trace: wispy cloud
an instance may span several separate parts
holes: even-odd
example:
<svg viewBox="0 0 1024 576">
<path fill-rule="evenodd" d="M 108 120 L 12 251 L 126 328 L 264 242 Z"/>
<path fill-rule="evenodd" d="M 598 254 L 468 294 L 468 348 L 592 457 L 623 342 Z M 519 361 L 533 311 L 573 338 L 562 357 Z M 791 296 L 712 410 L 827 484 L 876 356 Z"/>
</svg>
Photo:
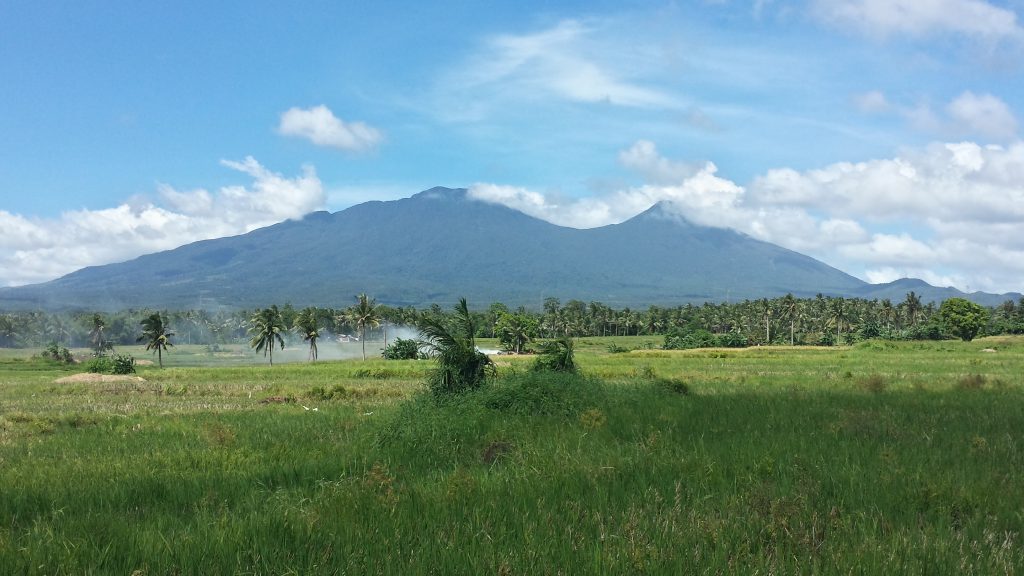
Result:
<svg viewBox="0 0 1024 576">
<path fill-rule="evenodd" d="M 886 37 L 898 35 L 921 37 L 937 34 L 954 34 L 989 41 L 1012 39 L 1019 40 L 1024 34 L 1014 11 L 982 0 L 811 0 L 812 12 L 821 20 L 840 28 L 854 30 L 869 36 Z"/>
<path fill-rule="evenodd" d="M 224 187 L 214 192 L 203 189 L 180 191 L 168 185 L 158 185 L 158 201 L 135 200 L 107 209 L 70 211 L 52 219 L 30 218 L 0 210 L 0 226 L 5 232 L 0 238 L 0 285 L 17 285 L 48 280 L 87 266 L 123 261 L 140 255 L 173 248 L 193 241 L 239 234 L 287 219 L 295 219 L 323 206 L 325 197 L 321 183 L 313 167 L 305 167 L 301 175 L 289 177 L 271 171 L 252 158 L 248 157 L 241 161 L 222 161 L 223 165 L 251 177 L 251 184 Z"/>
<path fill-rule="evenodd" d="M 366 151 L 379 145 L 383 140 L 383 135 L 379 130 L 362 122 L 346 122 L 336 117 L 330 109 L 323 105 L 305 109 L 294 107 L 282 113 L 278 128 L 279 134 L 303 138 L 318 146 L 329 147 L 349 151 Z"/>
<path fill-rule="evenodd" d="M 652 108 L 674 107 L 678 104 L 670 95 L 633 77 L 637 69 L 627 70 L 622 64 L 629 60 L 605 37 L 599 42 L 590 41 L 601 32 L 577 20 L 565 20 L 551 28 L 533 33 L 516 35 L 510 34 L 496 35 L 487 39 L 479 52 L 456 71 L 444 78 L 445 89 L 462 94 L 478 92 L 499 92 L 504 95 L 527 99 L 552 96 L 569 101 L 583 103 L 601 103 L 625 107 Z"/>
</svg>

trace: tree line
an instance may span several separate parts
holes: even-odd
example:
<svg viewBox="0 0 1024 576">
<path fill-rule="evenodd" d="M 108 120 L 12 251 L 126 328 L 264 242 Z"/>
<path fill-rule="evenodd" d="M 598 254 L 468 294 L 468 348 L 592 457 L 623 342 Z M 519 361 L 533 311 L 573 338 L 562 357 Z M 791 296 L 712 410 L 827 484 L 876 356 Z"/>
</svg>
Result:
<svg viewBox="0 0 1024 576">
<path fill-rule="evenodd" d="M 540 309 L 514 308 L 496 302 L 483 309 L 471 310 L 475 337 L 498 337 L 507 350 L 523 352 L 537 338 L 608 336 L 664 336 L 667 347 L 706 342 L 738 346 L 769 345 L 834 345 L 874 338 L 906 340 L 963 337 L 951 331 L 949 317 L 943 318 L 940 304 L 923 302 L 918 295 L 910 291 L 902 301 L 835 297 L 797 298 L 791 295 L 738 302 L 639 308 L 613 308 L 597 301 L 545 299 Z M 384 306 L 362 293 L 348 307 L 298 308 L 289 303 L 262 309 L 160 311 L 145 309 L 128 309 L 112 313 L 16 311 L 0 313 L 0 347 L 44 347 L 52 343 L 68 347 L 98 347 L 133 344 L 139 341 L 142 322 L 158 312 L 168 330 L 173 327 L 176 343 L 210 345 L 247 342 L 269 355 L 289 338 L 301 338 L 310 348 L 310 359 L 316 360 L 318 340 L 327 335 L 333 338 L 347 337 L 364 343 L 368 340 L 388 342 L 388 330 L 399 326 L 420 327 L 426 319 L 447 315 L 438 304 L 424 309 Z M 1024 298 L 988 308 L 978 307 L 976 336 L 1024 333 Z"/>
</svg>

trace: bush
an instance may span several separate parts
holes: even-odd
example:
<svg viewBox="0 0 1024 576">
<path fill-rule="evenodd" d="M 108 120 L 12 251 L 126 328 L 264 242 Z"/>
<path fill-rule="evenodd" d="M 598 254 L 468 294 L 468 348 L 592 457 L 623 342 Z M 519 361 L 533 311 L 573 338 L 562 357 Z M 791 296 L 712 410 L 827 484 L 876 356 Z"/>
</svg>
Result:
<svg viewBox="0 0 1024 576">
<path fill-rule="evenodd" d="M 418 340 L 397 338 L 382 351 L 382 357 L 389 360 L 408 360 L 420 359 L 424 357 L 420 350 L 421 345 Z"/>
<path fill-rule="evenodd" d="M 543 371 L 573 373 L 578 371 L 574 361 L 574 345 L 572 339 L 568 337 L 565 337 L 555 340 L 544 342 L 540 347 L 540 353 L 533 365 L 532 369 L 535 371 Z"/>
<path fill-rule="evenodd" d="M 97 356 L 90 360 L 85 364 L 86 370 L 91 373 L 110 373 L 113 368 L 113 360 L 106 356 Z"/>
<path fill-rule="evenodd" d="M 135 364 L 135 359 L 130 355 L 124 355 L 118 354 L 113 357 L 112 361 L 111 372 L 114 374 L 121 375 L 132 374 L 136 373 Z"/>
<path fill-rule="evenodd" d="M 60 346 L 55 342 L 51 342 L 41 354 L 41 357 L 66 364 L 72 363 L 74 361 L 70 352 L 66 347 Z"/>
</svg>

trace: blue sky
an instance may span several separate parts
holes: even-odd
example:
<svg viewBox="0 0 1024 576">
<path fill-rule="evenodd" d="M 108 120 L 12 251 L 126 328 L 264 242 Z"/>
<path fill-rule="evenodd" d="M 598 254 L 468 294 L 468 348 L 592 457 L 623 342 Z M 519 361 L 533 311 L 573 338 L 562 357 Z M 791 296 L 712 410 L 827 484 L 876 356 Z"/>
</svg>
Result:
<svg viewBox="0 0 1024 576">
<path fill-rule="evenodd" d="M 1024 102 L 1024 0 L 787 0 L 660 2 L 497 2 L 257 3 L 23 2 L 0 3 L 0 150 L 0 286 L 48 280 L 87 265 L 107 263 L 205 238 L 243 232 L 317 209 L 339 210 L 361 201 L 402 198 L 435 185 L 466 187 L 481 201 L 500 202 L 562 225 L 588 227 L 622 221 L 662 199 L 701 225 L 725 226 L 804 252 L 871 282 L 911 276 L 968 290 L 1024 291 L 1024 155 L 1019 118 Z"/>
</svg>

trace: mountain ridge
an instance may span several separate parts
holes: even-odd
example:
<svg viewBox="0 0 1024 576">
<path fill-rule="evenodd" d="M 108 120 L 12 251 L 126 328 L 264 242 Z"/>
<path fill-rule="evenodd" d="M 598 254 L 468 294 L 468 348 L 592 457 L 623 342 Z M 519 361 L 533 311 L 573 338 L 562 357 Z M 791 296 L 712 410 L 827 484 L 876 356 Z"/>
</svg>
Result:
<svg viewBox="0 0 1024 576">
<path fill-rule="evenodd" d="M 616 307 L 697 303 L 773 297 L 790 293 L 802 298 L 823 295 L 903 300 L 906 285 L 920 286 L 920 298 L 927 302 L 960 295 L 990 306 L 1020 295 L 965 294 L 952 288 L 935 288 L 916 280 L 873 285 L 807 256 L 732 230 L 696 225 L 661 202 L 622 223 L 587 229 L 561 227 L 500 204 L 474 199 L 463 189 L 435 187 L 399 200 L 365 202 L 335 213 L 320 211 L 235 236 L 200 241 L 119 263 L 88 267 L 43 284 L 0 289 L 0 308 L 87 309 L 252 307 L 288 302 L 300 305 L 336 306 L 349 302 L 354 294 L 365 292 L 390 305 L 452 304 L 460 295 L 481 306 L 494 301 L 537 308 L 547 296 L 602 302 Z"/>
</svg>

